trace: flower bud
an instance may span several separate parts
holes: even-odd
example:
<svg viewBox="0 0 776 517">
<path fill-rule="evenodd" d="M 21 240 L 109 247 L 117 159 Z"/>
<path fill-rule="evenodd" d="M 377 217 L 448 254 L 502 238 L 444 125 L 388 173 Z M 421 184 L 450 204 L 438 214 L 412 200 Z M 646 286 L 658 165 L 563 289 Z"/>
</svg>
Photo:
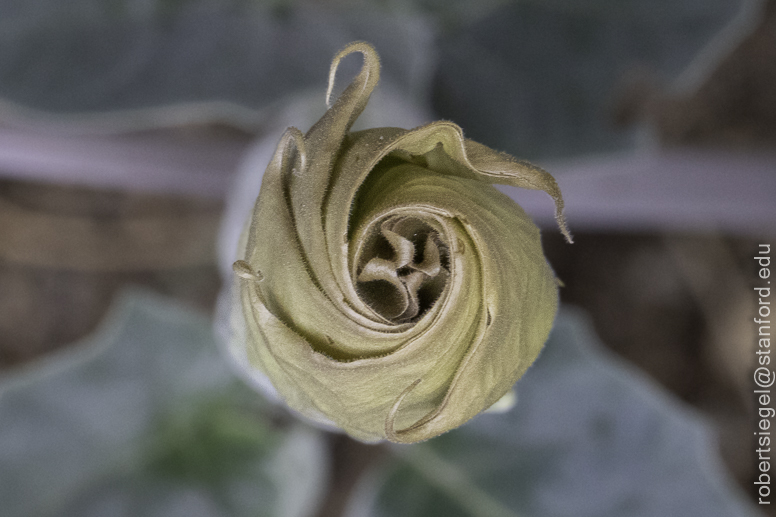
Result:
<svg viewBox="0 0 776 517">
<path fill-rule="evenodd" d="M 328 104 L 339 61 L 347 55 L 359 51 L 365 57 L 361 71 L 306 135 L 294 128 L 287 129 L 263 177 L 261 192 L 243 237 L 236 266 L 237 319 L 244 323 L 244 346 L 252 366 L 264 373 L 289 406 L 314 420 L 331 422 L 362 441 L 418 442 L 457 427 L 499 400 L 535 360 L 550 331 L 558 305 L 557 282 L 542 252 L 538 228 L 515 202 L 491 186 L 495 183 L 545 191 L 555 200 L 558 223 L 570 242 L 562 215 L 562 198 L 554 179 L 544 170 L 464 138 L 460 127 L 444 120 L 411 130 L 383 128 L 349 132 L 379 80 L 379 59 L 371 45 L 357 41 L 335 55 L 329 76 Z"/>
</svg>

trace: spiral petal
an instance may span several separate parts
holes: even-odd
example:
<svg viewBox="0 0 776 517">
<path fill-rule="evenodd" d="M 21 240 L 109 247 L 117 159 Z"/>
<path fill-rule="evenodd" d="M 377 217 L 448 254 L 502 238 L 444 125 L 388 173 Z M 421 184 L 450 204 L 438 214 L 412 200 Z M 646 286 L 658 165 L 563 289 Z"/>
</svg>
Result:
<svg viewBox="0 0 776 517">
<path fill-rule="evenodd" d="M 363 68 L 317 124 L 305 135 L 292 128 L 283 137 L 263 179 L 262 188 L 235 267 L 240 310 L 247 327 L 247 354 L 253 365 L 267 375 L 288 405 L 309 417 L 332 422 L 360 440 L 423 441 L 462 424 L 501 398 L 536 358 L 550 330 L 557 307 L 557 282 L 543 255 L 538 230 L 520 207 L 493 187 L 492 182 L 545 191 L 555 200 L 560 229 L 571 240 L 562 215 L 563 201 L 553 177 L 541 169 L 465 139 L 458 125 L 441 121 L 412 130 L 382 128 L 353 133 L 349 129 L 366 104 L 379 78 L 379 61 L 373 47 L 361 42 L 348 46 L 334 58 L 327 95 L 328 103 L 339 60 L 353 52 L 364 54 Z"/>
</svg>

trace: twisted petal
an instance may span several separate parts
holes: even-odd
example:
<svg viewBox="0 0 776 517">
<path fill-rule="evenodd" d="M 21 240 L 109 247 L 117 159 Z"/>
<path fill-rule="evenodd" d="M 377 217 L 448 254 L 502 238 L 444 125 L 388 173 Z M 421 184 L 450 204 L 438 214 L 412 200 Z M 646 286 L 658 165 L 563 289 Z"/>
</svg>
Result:
<svg viewBox="0 0 776 517">
<path fill-rule="evenodd" d="M 354 51 L 365 55 L 361 71 L 306 136 L 292 127 L 285 133 L 264 176 L 261 190 L 236 266 L 241 310 L 248 328 L 248 355 L 255 367 L 263 371 L 291 407 L 311 417 L 330 420 L 355 437 L 367 441 L 413 442 L 427 439 L 460 425 L 498 400 L 534 361 L 548 334 L 557 308 L 557 282 L 543 255 L 538 230 L 518 205 L 493 188 L 492 182 L 545 191 L 555 200 L 559 226 L 570 241 L 562 214 L 562 199 L 555 181 L 547 172 L 464 138 L 458 125 L 441 121 L 412 130 L 382 128 L 353 133 L 349 129 L 366 104 L 379 79 L 379 60 L 373 48 L 365 43 L 353 43 L 334 58 L 327 94 L 328 103 L 339 60 Z"/>
</svg>

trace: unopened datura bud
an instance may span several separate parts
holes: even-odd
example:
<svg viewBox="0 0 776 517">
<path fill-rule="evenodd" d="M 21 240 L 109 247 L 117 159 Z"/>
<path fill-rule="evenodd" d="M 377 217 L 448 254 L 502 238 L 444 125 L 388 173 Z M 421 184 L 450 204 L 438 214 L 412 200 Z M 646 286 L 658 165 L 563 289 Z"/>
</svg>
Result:
<svg viewBox="0 0 776 517">
<path fill-rule="evenodd" d="M 245 352 L 252 367 L 262 371 L 290 407 L 317 421 L 330 421 L 357 439 L 369 442 L 384 440 L 407 443 L 429 439 L 461 425 L 499 400 L 535 360 L 551 329 L 558 305 L 557 281 L 542 252 L 539 230 L 517 204 L 493 187 L 494 183 L 546 191 L 555 201 L 559 227 L 570 241 L 562 215 L 562 197 L 552 176 L 537 167 L 464 138 L 458 125 L 443 120 L 414 129 L 383 128 L 349 132 L 379 80 L 379 58 L 371 45 L 359 41 L 344 48 L 332 61 L 327 96 L 328 112 L 304 135 L 294 127 L 286 130 L 263 177 L 260 194 L 238 250 L 240 259 L 235 263 L 237 312 L 244 324 Z M 342 58 L 357 51 L 364 56 L 361 70 L 333 105 L 329 102 L 337 67 Z"/>
</svg>

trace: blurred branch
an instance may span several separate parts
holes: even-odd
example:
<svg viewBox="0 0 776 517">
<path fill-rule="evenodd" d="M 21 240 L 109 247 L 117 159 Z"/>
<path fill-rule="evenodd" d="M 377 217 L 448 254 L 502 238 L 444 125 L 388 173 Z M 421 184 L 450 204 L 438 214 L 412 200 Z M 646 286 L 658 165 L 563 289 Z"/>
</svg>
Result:
<svg viewBox="0 0 776 517">
<path fill-rule="evenodd" d="M 573 231 L 628 231 L 632 232 L 669 231 L 717 232 L 753 236 L 774 235 L 773 222 L 776 218 L 776 206 L 773 197 L 776 192 L 776 154 L 769 152 L 732 152 L 704 149 L 682 148 L 673 150 L 603 156 L 544 164 L 546 169 L 553 172 L 563 193 L 568 221 Z M 525 194 L 505 189 L 542 225 L 551 229 L 553 223 L 551 205 L 545 198 L 534 193 Z"/>
</svg>

